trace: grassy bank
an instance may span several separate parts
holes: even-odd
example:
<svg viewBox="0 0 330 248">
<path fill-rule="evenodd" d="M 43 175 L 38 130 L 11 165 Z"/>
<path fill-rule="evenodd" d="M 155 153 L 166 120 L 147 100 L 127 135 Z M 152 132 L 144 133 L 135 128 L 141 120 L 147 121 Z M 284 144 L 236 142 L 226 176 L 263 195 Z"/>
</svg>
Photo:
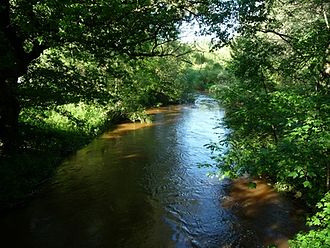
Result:
<svg viewBox="0 0 330 248">
<path fill-rule="evenodd" d="M 19 130 L 20 147 L 14 154 L 0 154 L 0 209 L 6 209 L 23 203 L 29 198 L 33 196 L 39 190 L 41 185 L 53 176 L 56 169 L 63 159 L 88 143 L 93 139 L 103 132 L 108 129 L 110 125 L 119 121 L 125 117 L 122 114 L 100 106 L 92 106 L 81 103 L 77 105 L 63 105 L 61 108 L 47 109 L 26 108 L 22 110 L 20 117 Z"/>
</svg>

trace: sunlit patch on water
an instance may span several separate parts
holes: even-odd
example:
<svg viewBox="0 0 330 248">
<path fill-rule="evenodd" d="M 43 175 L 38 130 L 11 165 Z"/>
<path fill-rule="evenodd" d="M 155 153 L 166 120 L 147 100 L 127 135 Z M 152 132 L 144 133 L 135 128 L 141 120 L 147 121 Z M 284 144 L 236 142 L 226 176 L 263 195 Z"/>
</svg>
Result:
<svg viewBox="0 0 330 248">
<path fill-rule="evenodd" d="M 128 133 L 129 132 L 135 131 L 144 128 L 152 127 L 158 125 L 165 125 L 174 122 L 176 117 L 179 116 L 183 106 L 182 105 L 178 105 L 176 106 L 170 106 L 157 108 L 153 108 L 146 111 L 147 114 L 152 117 L 156 115 L 163 115 L 165 114 L 167 118 L 166 121 L 157 122 L 151 118 L 151 122 L 140 122 L 124 123 L 116 125 L 114 129 L 108 132 L 104 133 L 101 137 L 101 138 L 108 139 L 119 138 Z"/>
</svg>

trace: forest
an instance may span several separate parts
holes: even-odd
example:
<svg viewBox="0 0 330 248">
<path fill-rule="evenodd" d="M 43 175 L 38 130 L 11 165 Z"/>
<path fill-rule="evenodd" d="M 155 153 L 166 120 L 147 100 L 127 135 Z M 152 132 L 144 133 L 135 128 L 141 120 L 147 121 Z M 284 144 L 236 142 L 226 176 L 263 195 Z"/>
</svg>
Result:
<svg viewBox="0 0 330 248">
<path fill-rule="evenodd" d="M 207 92 L 218 100 L 226 113 L 223 123 L 230 131 L 225 138 L 209 145 L 215 156 L 215 165 L 220 176 L 234 178 L 245 174 L 265 179 L 273 184 L 276 190 L 288 194 L 304 203 L 311 213 L 306 221 L 310 231 L 299 233 L 290 243 L 290 247 L 330 247 L 330 96 L 330 2 L 322 0 L 162 0 L 92 0 L 88 1 L 70 0 L 1 0 L 0 8 L 0 209 L 4 210 L 16 206 L 36 193 L 42 184 L 52 177 L 57 167 L 65 157 L 87 144 L 119 121 L 148 122 L 149 118 L 145 110 L 150 107 L 189 102 L 196 90 Z M 211 35 L 212 39 L 209 44 L 187 44 L 180 41 L 180 26 L 190 22 L 198 22 L 200 35 Z"/>
</svg>

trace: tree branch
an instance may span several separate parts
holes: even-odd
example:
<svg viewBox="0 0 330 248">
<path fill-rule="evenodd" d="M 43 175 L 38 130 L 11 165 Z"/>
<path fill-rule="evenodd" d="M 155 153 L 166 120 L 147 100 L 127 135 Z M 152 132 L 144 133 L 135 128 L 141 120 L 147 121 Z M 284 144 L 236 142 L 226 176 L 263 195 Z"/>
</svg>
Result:
<svg viewBox="0 0 330 248">
<path fill-rule="evenodd" d="M 291 36 L 278 32 L 274 30 L 265 29 L 267 30 L 260 29 L 255 30 L 263 33 L 272 33 L 278 36 L 283 40 L 289 44 L 291 45 L 290 40 L 294 40 L 295 38 Z"/>
<path fill-rule="evenodd" d="M 326 13 L 325 9 L 324 11 L 323 9 L 323 13 L 326 24 L 327 28 L 330 29 L 329 23 L 328 20 Z"/>
</svg>

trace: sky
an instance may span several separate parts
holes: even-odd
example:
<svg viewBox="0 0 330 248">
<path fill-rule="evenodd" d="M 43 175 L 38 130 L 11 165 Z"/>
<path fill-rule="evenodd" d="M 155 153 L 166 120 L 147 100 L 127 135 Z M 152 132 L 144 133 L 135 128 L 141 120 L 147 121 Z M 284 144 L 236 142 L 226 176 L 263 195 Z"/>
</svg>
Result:
<svg viewBox="0 0 330 248">
<path fill-rule="evenodd" d="M 200 41 L 206 41 L 204 40 L 211 41 L 212 37 L 213 36 L 207 35 L 209 36 L 201 36 L 196 34 L 200 29 L 196 21 L 191 23 L 185 23 L 180 27 L 181 31 L 180 40 L 185 43 L 192 43 Z"/>
</svg>

